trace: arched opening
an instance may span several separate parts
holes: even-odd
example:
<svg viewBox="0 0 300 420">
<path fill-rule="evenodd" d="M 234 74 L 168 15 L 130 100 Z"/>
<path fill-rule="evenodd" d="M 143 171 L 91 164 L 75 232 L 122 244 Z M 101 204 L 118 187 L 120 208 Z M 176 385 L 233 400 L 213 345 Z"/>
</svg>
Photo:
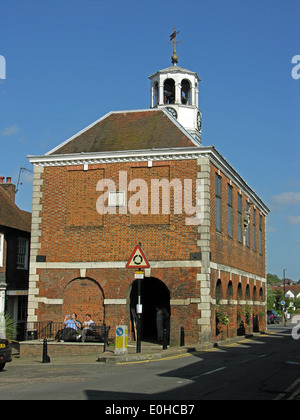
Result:
<svg viewBox="0 0 300 420">
<path fill-rule="evenodd" d="M 216 303 L 218 304 L 221 299 L 223 298 L 222 287 L 222 283 L 220 279 L 218 279 L 216 284 L 215 295 Z"/>
<path fill-rule="evenodd" d="M 181 83 L 181 102 L 182 104 L 191 105 L 191 94 L 190 83 L 187 79 L 183 79 Z"/>
<path fill-rule="evenodd" d="M 252 300 L 255 301 L 257 300 L 257 289 L 255 285 L 253 288 L 253 295 Z"/>
<path fill-rule="evenodd" d="M 135 280 L 132 284 L 132 288 L 130 296 L 130 305 L 131 321 L 133 328 L 133 332 L 135 335 L 134 327 L 136 320 L 136 306 L 138 302 L 138 282 L 141 281 L 141 301 L 143 309 L 142 316 L 142 339 L 147 340 L 156 340 L 157 336 L 156 319 L 156 307 L 161 306 L 170 315 L 170 294 L 168 289 L 163 282 L 156 278 L 151 277 L 140 280 Z M 167 324 L 167 335 L 169 335 L 169 321 Z"/>
<path fill-rule="evenodd" d="M 238 300 L 242 300 L 242 287 L 241 283 L 238 284 L 237 293 L 237 298 Z"/>
<path fill-rule="evenodd" d="M 264 301 L 264 297 L 263 288 L 261 287 L 259 291 L 259 298 L 262 303 Z"/>
<path fill-rule="evenodd" d="M 158 106 L 159 100 L 159 87 L 158 82 L 155 82 L 154 86 L 154 90 L 153 93 L 154 97 L 153 102 L 154 102 L 153 106 L 156 107 Z"/>
<path fill-rule="evenodd" d="M 164 104 L 174 104 L 175 102 L 175 83 L 173 79 L 166 79 L 164 83 Z"/>
<path fill-rule="evenodd" d="M 245 297 L 246 300 L 250 300 L 250 288 L 248 284 L 247 284 L 246 288 Z"/>
<path fill-rule="evenodd" d="M 229 281 L 227 289 L 227 299 L 229 300 L 233 298 L 233 286 L 232 281 Z"/>
<path fill-rule="evenodd" d="M 97 282 L 88 278 L 77 278 L 68 283 L 64 291 L 63 298 L 63 320 L 66 314 L 76 313 L 79 321 L 83 323 L 86 313 L 90 313 L 94 322 L 97 324 L 101 324 L 105 322 L 104 307 L 104 299 L 102 290 Z"/>
</svg>

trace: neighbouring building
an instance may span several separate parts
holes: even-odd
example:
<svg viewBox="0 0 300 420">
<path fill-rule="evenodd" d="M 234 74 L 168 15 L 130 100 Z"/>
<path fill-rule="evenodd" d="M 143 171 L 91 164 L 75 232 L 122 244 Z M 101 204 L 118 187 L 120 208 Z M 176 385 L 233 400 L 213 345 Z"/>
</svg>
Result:
<svg viewBox="0 0 300 420">
<path fill-rule="evenodd" d="M 144 269 L 141 296 L 144 338 L 156 338 L 155 314 L 157 305 L 163 305 L 170 315 L 170 343 L 179 343 L 181 327 L 184 327 L 186 343 L 211 341 L 226 336 L 234 336 L 243 331 L 264 330 L 266 323 L 266 219 L 268 208 L 241 176 L 213 146 L 203 146 L 201 140 L 202 115 L 198 107 L 199 81 L 198 74 L 177 66 L 177 55 L 172 55 L 172 66 L 151 75 L 150 109 L 110 112 L 95 122 L 44 155 L 28 157 L 34 168 L 28 314 L 28 322 L 32 329 L 35 322 L 61 322 L 67 313 L 76 312 L 81 320 L 88 311 L 95 322 L 110 325 L 114 334 L 115 325 L 129 325 L 132 339 L 134 335 L 134 315 L 138 297 L 138 289 L 133 270 L 125 267 L 135 247 L 139 244 L 151 267 Z"/>
<path fill-rule="evenodd" d="M 24 339 L 26 326 L 28 299 L 29 267 L 30 234 L 31 228 L 31 213 L 19 209 L 15 203 L 15 186 L 11 181 L 11 177 L 6 178 L 1 176 L 0 179 L 0 314 L 6 313 L 11 315 L 15 322 L 17 327 L 17 339 Z"/>
<path fill-rule="evenodd" d="M 282 292 L 283 301 L 284 300 L 286 300 L 284 298 L 289 298 L 291 301 L 291 303 L 296 300 L 300 299 L 300 285 L 294 284 L 289 284 L 287 280 L 285 286 L 282 284 L 276 284 L 270 285 L 271 289 L 275 292 Z"/>
</svg>

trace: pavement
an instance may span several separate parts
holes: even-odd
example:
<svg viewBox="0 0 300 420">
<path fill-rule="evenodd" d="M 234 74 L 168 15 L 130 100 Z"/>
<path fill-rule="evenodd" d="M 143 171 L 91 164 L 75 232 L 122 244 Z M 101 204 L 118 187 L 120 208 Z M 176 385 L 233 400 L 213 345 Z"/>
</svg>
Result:
<svg viewBox="0 0 300 420">
<path fill-rule="evenodd" d="M 200 343 L 191 344 L 183 346 L 167 346 L 167 349 L 163 349 L 163 347 L 160 343 L 141 341 L 141 351 L 137 354 L 136 342 L 129 342 L 127 349 L 127 353 L 123 354 L 115 354 L 115 350 L 114 346 L 108 346 L 105 352 L 99 352 L 99 354 L 85 355 L 51 356 L 50 364 L 92 364 L 96 362 L 101 363 L 111 363 L 113 364 L 155 360 L 178 357 L 189 353 L 202 352 L 217 347 L 222 347 L 234 343 L 245 340 L 245 338 L 255 339 L 257 337 L 261 337 L 263 333 L 256 333 L 246 336 L 236 337 L 224 340 L 218 342 Z M 34 356 L 24 356 L 20 357 L 18 346 L 14 345 L 12 355 L 13 360 L 12 363 L 18 365 L 26 365 L 42 363 L 42 353 L 40 357 Z"/>
</svg>

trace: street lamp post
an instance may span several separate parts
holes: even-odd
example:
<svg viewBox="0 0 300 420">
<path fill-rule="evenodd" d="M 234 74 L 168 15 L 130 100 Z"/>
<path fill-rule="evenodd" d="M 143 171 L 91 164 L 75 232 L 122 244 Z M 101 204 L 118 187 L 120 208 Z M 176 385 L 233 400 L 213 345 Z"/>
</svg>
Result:
<svg viewBox="0 0 300 420">
<path fill-rule="evenodd" d="M 286 269 L 283 269 L 283 279 L 284 293 L 283 299 L 285 302 L 285 275 Z M 284 307 L 285 309 L 285 304 Z"/>
<path fill-rule="evenodd" d="M 285 291 L 285 275 L 286 269 L 283 269 L 283 279 L 284 293 L 283 302 L 284 300 L 283 312 L 284 326 L 286 326 L 286 318 L 287 314 L 286 313 L 286 309 L 285 294 L 286 294 Z"/>
</svg>

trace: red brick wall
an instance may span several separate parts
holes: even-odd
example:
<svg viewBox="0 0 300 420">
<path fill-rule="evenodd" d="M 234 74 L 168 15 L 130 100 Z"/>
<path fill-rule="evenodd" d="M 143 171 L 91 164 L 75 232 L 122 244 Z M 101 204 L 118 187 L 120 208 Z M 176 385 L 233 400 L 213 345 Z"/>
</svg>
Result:
<svg viewBox="0 0 300 420">
<path fill-rule="evenodd" d="M 253 250 L 253 211 L 252 213 L 253 206 L 251 206 L 251 218 L 249 228 L 249 232 L 250 242 L 249 247 L 238 241 L 238 236 L 237 227 L 238 223 L 237 198 L 240 191 L 242 196 L 242 215 L 246 208 L 246 201 L 247 197 L 240 190 L 237 186 L 231 183 L 232 189 L 232 227 L 233 233 L 232 238 L 228 237 L 227 220 L 227 187 L 229 180 L 224 174 L 220 173 L 221 179 L 221 184 L 222 204 L 221 211 L 222 229 L 221 233 L 216 231 L 216 208 L 215 185 L 215 174 L 220 172 L 211 163 L 210 188 L 210 208 L 211 222 L 210 226 L 211 248 L 211 261 L 237 268 L 260 276 L 265 278 L 265 216 L 262 216 L 262 255 L 259 251 L 259 218 L 260 212 L 256 208 L 256 251 Z M 243 220 L 242 222 L 242 233 L 244 236 Z"/>
<path fill-rule="evenodd" d="M 129 184 L 131 178 L 141 177 L 149 184 L 151 178 L 179 178 L 183 182 L 184 178 L 197 179 L 197 166 L 195 161 L 176 161 L 164 163 L 165 162 L 153 163 L 153 168 L 148 168 L 146 163 L 131 165 L 127 163 L 103 165 L 90 165 L 89 171 L 83 171 L 83 167 L 46 167 L 43 176 L 44 183 L 42 188 L 43 196 L 41 203 L 43 205 L 41 230 L 42 230 L 40 254 L 47 256 L 47 262 L 72 261 L 120 261 L 128 259 L 136 244 L 141 242 L 147 257 L 152 260 L 188 260 L 190 252 L 198 252 L 196 242 L 198 238 L 197 226 L 185 226 L 185 214 L 180 215 L 151 215 L 111 214 L 100 215 L 96 209 L 96 200 L 102 193 L 96 191 L 97 182 L 104 177 L 113 180 L 118 188 L 119 170 L 127 171 Z M 77 194 L 77 190 L 81 193 L 82 198 Z M 171 210 L 175 204 L 171 201 Z"/>
<path fill-rule="evenodd" d="M 129 304 L 132 285 L 134 278 L 134 270 L 126 269 L 91 269 L 86 271 L 86 278 L 79 278 L 79 270 L 39 269 L 40 280 L 39 284 L 41 296 L 52 299 L 64 299 L 64 304 L 59 305 L 40 303 L 37 311 L 38 321 L 47 321 L 62 322 L 66 314 L 75 312 L 78 316 L 78 320 L 82 322 L 86 313 L 91 313 L 93 320 L 97 323 L 105 323 L 111 326 L 110 336 L 114 338 L 116 325 L 130 325 L 131 320 Z M 167 269 L 151 269 L 151 276 L 162 281 L 169 290 L 171 299 L 181 299 L 198 298 L 200 293 L 200 285 L 196 278 L 199 270 L 195 268 L 169 268 Z M 174 306 L 171 310 L 171 329 L 174 335 L 179 341 L 180 327 L 185 327 L 186 339 L 192 342 L 197 341 L 197 320 L 200 316 L 196 304 L 185 306 Z M 104 299 L 127 299 L 128 304 L 124 305 L 108 304 L 104 305 Z M 151 278 L 146 278 L 145 281 L 151 282 Z"/>
<path fill-rule="evenodd" d="M 211 297 L 216 300 L 216 305 L 220 304 L 221 308 L 228 314 L 230 322 L 229 326 L 219 326 L 219 332 L 216 328 L 216 306 L 212 306 L 211 331 L 211 339 L 219 339 L 235 337 L 238 333 L 239 325 L 237 318 L 237 312 L 238 308 L 242 312 L 244 321 L 245 333 L 249 333 L 261 331 L 265 331 L 266 327 L 266 306 L 264 305 L 266 294 L 266 285 L 264 282 L 241 276 L 234 274 L 230 276 L 228 272 L 219 271 L 211 269 Z M 251 312 L 251 318 L 247 324 L 245 321 L 245 316 L 246 306 Z M 220 295 L 216 291 L 217 281 L 221 281 Z M 237 289 L 240 283 L 241 289 Z"/>
</svg>

